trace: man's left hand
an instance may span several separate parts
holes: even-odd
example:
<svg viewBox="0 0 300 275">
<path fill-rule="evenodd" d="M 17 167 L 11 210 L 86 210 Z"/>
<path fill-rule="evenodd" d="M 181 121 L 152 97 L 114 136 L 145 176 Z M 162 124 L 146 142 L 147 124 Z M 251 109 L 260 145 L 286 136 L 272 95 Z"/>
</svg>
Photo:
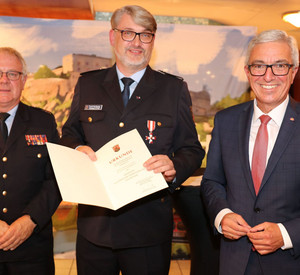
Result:
<svg viewBox="0 0 300 275">
<path fill-rule="evenodd" d="M 8 230 L 3 235 L 0 239 L 0 249 L 3 249 L 4 251 L 17 249 L 16 248 L 30 237 L 36 225 L 31 219 L 29 215 L 24 215 L 15 221 L 10 225 Z"/>
<path fill-rule="evenodd" d="M 155 174 L 156 173 L 162 173 L 162 174 L 167 182 L 172 182 L 174 179 L 176 175 L 176 171 L 173 163 L 167 155 L 156 155 L 154 156 L 153 156 L 144 163 L 144 167 L 149 171 L 153 170 Z"/>
<path fill-rule="evenodd" d="M 275 223 L 264 222 L 264 223 L 258 225 L 250 229 L 250 231 L 247 235 L 257 252 L 263 255 L 271 253 L 282 247 L 284 243 L 279 226 Z"/>
</svg>

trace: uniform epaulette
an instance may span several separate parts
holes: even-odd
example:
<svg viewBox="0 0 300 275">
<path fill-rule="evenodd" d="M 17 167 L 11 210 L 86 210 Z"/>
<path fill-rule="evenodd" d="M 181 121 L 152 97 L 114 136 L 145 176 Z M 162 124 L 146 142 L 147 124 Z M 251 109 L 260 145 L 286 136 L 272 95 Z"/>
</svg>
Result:
<svg viewBox="0 0 300 275">
<path fill-rule="evenodd" d="M 41 111 L 52 115 L 54 114 L 50 111 L 43 109 L 39 107 L 34 106 L 30 106 L 30 107 L 39 111 Z"/>
<path fill-rule="evenodd" d="M 178 78 L 178 79 L 183 80 L 183 78 L 179 76 L 168 73 L 161 70 L 158 70 L 158 72 L 160 72 L 162 74 L 167 75 Z"/>
<path fill-rule="evenodd" d="M 82 72 L 81 71 L 80 75 L 85 75 L 86 74 L 98 72 L 104 69 L 105 68 L 98 68 L 100 69 L 93 70 Z"/>
</svg>

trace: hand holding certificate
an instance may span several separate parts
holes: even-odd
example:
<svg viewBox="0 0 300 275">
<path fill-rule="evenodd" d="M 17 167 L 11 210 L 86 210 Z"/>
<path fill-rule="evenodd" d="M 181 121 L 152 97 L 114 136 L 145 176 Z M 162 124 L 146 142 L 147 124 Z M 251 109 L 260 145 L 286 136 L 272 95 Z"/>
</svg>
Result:
<svg viewBox="0 0 300 275">
<path fill-rule="evenodd" d="M 142 164 L 152 156 L 136 129 L 124 134 L 110 141 L 96 152 L 97 161 L 91 161 L 88 156 L 80 152 L 70 148 L 55 144 L 47 143 L 47 146 L 52 164 L 63 200 L 72 202 L 99 206 L 115 210 L 129 203 L 163 189 L 169 187 L 161 174 L 156 174 L 152 171 L 147 171 Z"/>
</svg>

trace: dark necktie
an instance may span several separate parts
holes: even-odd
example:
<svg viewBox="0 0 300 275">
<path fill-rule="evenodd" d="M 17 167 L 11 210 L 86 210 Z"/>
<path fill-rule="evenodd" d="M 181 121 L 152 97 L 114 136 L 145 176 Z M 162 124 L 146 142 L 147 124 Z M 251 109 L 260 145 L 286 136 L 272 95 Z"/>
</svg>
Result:
<svg viewBox="0 0 300 275">
<path fill-rule="evenodd" d="M 130 78 L 125 77 L 121 79 L 124 85 L 124 88 L 122 92 L 122 96 L 124 104 L 125 108 L 129 100 L 130 89 L 130 85 L 134 82 L 134 80 Z"/>
<path fill-rule="evenodd" d="M 267 126 L 268 122 L 272 119 L 270 117 L 266 115 L 262 115 L 260 118 L 261 122 L 256 138 L 253 152 L 252 163 L 252 176 L 254 184 L 254 186 L 256 194 L 258 194 L 262 179 L 264 175 L 266 164 L 267 153 L 268 143 L 268 135 Z"/>
<path fill-rule="evenodd" d="M 0 128 L 1 134 L 4 142 L 5 144 L 8 135 L 8 131 L 7 126 L 5 122 L 5 121 L 10 115 L 7 113 L 0 113 Z"/>
</svg>

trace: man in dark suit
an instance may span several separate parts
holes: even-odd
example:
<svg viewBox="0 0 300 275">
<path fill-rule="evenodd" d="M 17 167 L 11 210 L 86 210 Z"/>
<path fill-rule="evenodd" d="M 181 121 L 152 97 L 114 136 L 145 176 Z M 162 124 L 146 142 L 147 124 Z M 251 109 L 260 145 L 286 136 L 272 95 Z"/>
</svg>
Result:
<svg viewBox="0 0 300 275">
<path fill-rule="evenodd" d="M 58 142 L 58 135 L 55 120 L 53 115 L 40 109 L 27 106 L 19 101 L 26 81 L 26 65 L 24 60 L 18 52 L 11 48 L 0 48 L 0 117 L 6 119 L 1 123 L 0 142 L 0 152 L 1 156 L 0 169 L 1 173 L 0 182 L 0 275 L 29 275 L 54 274 L 53 242 L 51 216 L 58 206 L 61 199 L 52 170 L 45 143 L 46 141 Z"/>
<path fill-rule="evenodd" d="M 138 6 L 126 6 L 116 11 L 111 18 L 112 28 L 109 33 L 110 41 L 116 55 L 116 64 L 111 68 L 84 73 L 79 79 L 76 88 L 69 118 L 63 128 L 62 144 L 75 148 L 89 155 L 91 159 L 95 159 L 95 151 L 112 139 L 130 130 L 136 128 L 153 156 L 143 165 L 148 169 L 162 174 L 169 185 L 169 190 L 161 191 L 132 203 L 116 211 L 79 204 L 77 248 L 77 265 L 79 274 L 119 274 L 120 270 L 125 274 L 153 275 L 168 274 L 171 251 L 172 225 L 172 206 L 170 194 L 200 166 L 204 153 L 198 140 L 191 112 L 191 101 L 186 83 L 175 76 L 152 70 L 148 65 L 153 50 L 156 28 L 156 21 L 149 12 Z M 126 92 L 123 82 L 124 77 L 134 80 L 130 87 L 128 103 L 122 101 L 122 97 Z"/>
<path fill-rule="evenodd" d="M 244 274 L 263 275 L 279 275 L 284 274 L 295 275 L 300 274 L 300 168 L 300 105 L 289 97 L 289 89 L 297 72 L 299 64 L 299 53 L 295 39 L 284 32 L 279 30 L 270 30 L 261 33 L 250 42 L 246 59 L 245 71 L 255 96 L 255 100 L 226 109 L 218 113 L 215 117 L 215 123 L 208 155 L 208 161 L 201 188 L 209 215 L 216 228 L 223 236 L 221 243 L 220 262 L 220 274 L 240 275 Z"/>
</svg>

